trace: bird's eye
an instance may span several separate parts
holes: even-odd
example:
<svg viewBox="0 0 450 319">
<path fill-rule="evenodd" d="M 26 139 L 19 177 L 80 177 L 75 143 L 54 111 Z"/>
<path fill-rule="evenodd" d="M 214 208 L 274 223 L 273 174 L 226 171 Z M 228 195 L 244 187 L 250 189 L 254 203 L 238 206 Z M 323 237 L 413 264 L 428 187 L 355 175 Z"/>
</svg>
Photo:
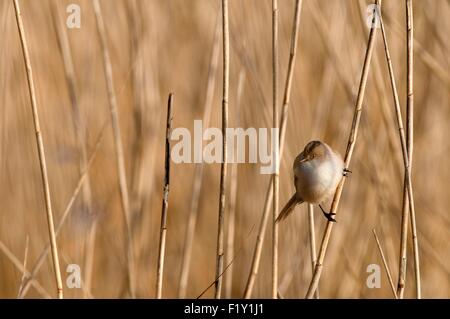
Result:
<svg viewBox="0 0 450 319">
<path fill-rule="evenodd" d="M 315 154 L 311 154 L 310 157 L 312 159 L 316 158 L 315 157 Z"/>
</svg>

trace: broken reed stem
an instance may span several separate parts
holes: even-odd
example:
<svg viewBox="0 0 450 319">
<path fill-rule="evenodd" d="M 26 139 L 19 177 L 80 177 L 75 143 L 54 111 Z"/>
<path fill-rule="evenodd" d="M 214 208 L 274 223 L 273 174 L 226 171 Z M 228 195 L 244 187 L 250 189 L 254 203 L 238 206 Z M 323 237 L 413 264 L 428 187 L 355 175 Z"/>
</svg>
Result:
<svg viewBox="0 0 450 319">
<path fill-rule="evenodd" d="M 229 33 L 228 1 L 229 0 L 222 0 L 222 17 L 223 25 L 222 29 L 223 33 L 223 90 L 222 113 L 222 155 L 223 155 L 221 167 L 220 188 L 218 223 L 217 244 L 217 253 L 215 291 L 215 298 L 220 300 L 223 277 L 221 275 L 223 271 L 224 257 L 224 223 L 226 192 L 225 193 L 227 172 L 227 134 L 226 129 L 228 125 L 228 106 L 229 84 Z"/>
<path fill-rule="evenodd" d="M 407 256 L 407 244 L 408 222 L 408 209 L 415 215 L 415 209 L 411 177 L 411 168 L 407 142 L 407 136 L 405 139 L 405 133 L 398 94 L 392 62 L 388 45 L 387 36 L 384 26 L 383 18 L 380 11 L 380 21 L 382 34 L 389 74 L 391 86 L 393 94 L 397 125 L 398 127 L 405 170 L 404 175 L 404 186 L 403 195 L 402 214 L 399 261 L 399 275 L 396 296 L 402 300 L 404 294 L 406 274 Z"/>
<path fill-rule="evenodd" d="M 41 296 L 47 299 L 51 299 L 52 298 L 48 292 L 40 285 L 38 281 L 33 278 L 28 278 L 31 276 L 30 272 L 26 269 L 26 265 L 21 263 L 21 262 L 5 244 L 0 240 L 0 249 L 18 270 L 24 274 L 23 280 L 21 286 L 22 289 L 19 290 L 18 298 L 20 298 L 21 293 L 25 287 L 24 285 L 28 280 L 31 284 Z"/>
<path fill-rule="evenodd" d="M 178 298 L 182 299 L 186 297 L 188 283 L 188 279 L 191 261 L 193 243 L 199 208 L 199 202 L 203 178 L 203 160 L 199 163 L 195 163 L 194 182 L 192 189 L 192 193 L 191 202 L 187 225 L 184 241 L 183 254 L 181 266 L 178 293 Z M 213 41 L 213 45 L 208 73 L 204 109 L 203 120 L 204 128 L 209 127 L 216 81 L 216 75 L 218 67 L 220 48 L 220 26 L 219 19 L 217 19 L 216 29 Z"/>
<path fill-rule="evenodd" d="M 379 251 L 385 268 L 388 278 L 392 292 L 396 300 L 397 299 L 398 299 L 394 283 L 392 278 L 391 273 L 389 269 L 388 264 L 386 259 L 380 242 L 376 232 L 374 228 L 372 231 L 376 241 L 377 245 Z"/>
<path fill-rule="evenodd" d="M 165 151 L 165 164 L 164 187 L 163 191 L 162 212 L 161 216 L 160 237 L 159 245 L 156 281 L 156 298 L 161 300 L 162 296 L 162 287 L 164 267 L 165 249 L 166 244 L 167 222 L 168 201 L 169 197 L 170 177 L 170 161 L 171 159 L 170 154 L 171 148 L 170 143 L 170 139 L 173 115 L 173 93 L 170 93 L 168 98 L 167 121 L 166 128 Z"/>
<path fill-rule="evenodd" d="M 63 291 L 58 254 L 54 225 L 50 191 L 43 141 L 41 133 L 38 113 L 36 96 L 34 84 L 32 68 L 23 24 L 18 0 L 14 0 L 15 14 L 19 32 L 21 44 L 26 71 L 33 118 L 38 152 L 41 175 L 45 200 L 48 228 L 51 246 L 53 266 L 57 290 L 57 295 L 59 299 L 63 299 Z"/>
<path fill-rule="evenodd" d="M 308 204 L 308 222 L 309 234 L 310 252 L 312 269 L 312 275 L 314 272 L 315 266 L 317 259 L 316 247 L 315 238 L 315 234 L 314 213 L 314 209 L 313 204 Z M 315 298 L 319 300 L 319 288 L 317 287 L 315 294 Z"/>
<path fill-rule="evenodd" d="M 81 154 L 79 166 L 80 176 L 86 169 L 87 162 L 86 137 L 86 130 L 85 126 L 82 122 L 80 112 L 77 95 L 77 91 L 74 66 L 66 27 L 59 18 L 60 6 L 60 1 L 51 1 L 51 7 L 52 21 L 57 34 L 59 47 L 63 61 L 64 68 L 70 102 L 72 111 L 74 128 L 80 153 Z M 89 292 L 91 288 L 93 260 L 93 255 L 95 242 L 96 222 L 93 221 L 88 231 L 88 235 L 85 241 L 84 271 L 84 291 Z M 88 175 L 83 187 L 83 204 L 87 210 L 90 216 L 92 216 L 92 197 L 89 176 Z M 84 297 L 87 297 L 87 293 L 85 293 Z"/>
<path fill-rule="evenodd" d="M 413 120 L 414 109 L 413 78 L 413 72 L 414 70 L 413 63 L 413 7 L 412 0 L 406 0 L 406 13 L 407 35 L 407 118 L 406 122 L 407 128 L 407 138 L 408 158 L 410 167 L 408 179 L 411 183 L 411 171 L 413 156 L 413 127 L 414 123 Z M 416 288 L 416 297 L 421 300 L 421 287 L 420 264 L 417 231 L 415 213 L 415 209 L 410 209 L 410 219 L 412 235 L 414 260 L 414 264 Z M 409 197 L 409 202 L 413 202 L 412 193 Z M 407 184 L 403 187 L 406 188 Z M 414 207 L 411 204 L 410 207 Z"/>
<path fill-rule="evenodd" d="M 116 157 L 122 209 L 123 211 L 125 223 L 125 231 L 127 260 L 128 276 L 128 287 L 131 298 L 135 298 L 135 266 L 131 231 L 130 208 L 129 197 L 126 176 L 125 162 L 122 142 L 120 128 L 117 102 L 115 94 L 112 69 L 109 51 L 107 46 L 106 33 L 100 4 L 98 0 L 93 0 L 93 5 L 96 19 L 97 27 L 103 58 L 102 58 L 104 70 L 110 109 L 111 121 L 114 137 L 114 142 Z"/>
<path fill-rule="evenodd" d="M 298 39 L 298 33 L 299 29 L 302 4 L 302 0 L 297 0 L 295 9 L 293 27 L 292 31 L 290 52 L 289 61 L 283 100 L 283 105 L 281 113 L 280 125 L 279 148 L 279 157 L 278 162 L 280 162 L 283 152 L 290 99 L 290 95 L 296 56 Z M 273 196 L 273 177 L 271 177 L 265 197 L 264 210 L 260 222 L 251 264 L 250 271 L 247 281 L 244 293 L 244 298 L 249 299 L 251 296 L 258 271 L 261 257 L 263 243 Z"/>
<path fill-rule="evenodd" d="M 344 161 L 345 165 L 344 167 L 348 169 L 356 142 L 360 121 L 365 90 L 373 51 L 376 28 L 374 25 L 376 12 L 374 12 L 374 18 L 372 27 L 370 30 L 368 42 L 366 51 L 358 93 L 350 132 Z M 323 267 L 323 264 L 332 230 L 334 222 L 328 221 L 326 227 L 322 240 L 313 276 L 310 283 L 306 296 L 308 299 L 312 298 L 317 288 Z M 331 206 L 331 213 L 336 214 L 345 181 L 343 177 L 337 188 Z M 381 0 L 376 0 L 375 3 L 379 8 L 381 5 Z"/>
<path fill-rule="evenodd" d="M 103 124 L 95 145 L 94 149 L 87 163 L 86 169 L 81 175 L 73 192 L 69 201 L 55 230 L 55 236 L 58 236 L 66 220 L 69 215 L 77 197 L 85 182 L 88 175 L 88 171 L 92 165 L 94 159 L 97 153 L 101 143 L 104 137 L 104 132 L 106 128 L 106 124 L 107 123 Z M 47 244 L 39 256 L 27 279 L 25 283 L 22 291 L 18 298 L 23 298 L 26 294 L 30 286 L 34 280 L 45 261 L 48 254 L 50 250 L 50 243 Z"/>
<path fill-rule="evenodd" d="M 276 221 L 278 215 L 279 197 L 279 168 L 278 161 L 279 157 L 278 154 L 279 150 L 277 146 L 274 151 L 275 159 L 275 170 L 272 176 L 273 186 L 273 227 L 272 234 L 273 238 L 272 245 L 272 298 L 277 300 L 278 294 L 278 243 L 279 239 L 278 228 L 278 224 Z M 278 41 L 278 0 L 272 0 L 272 41 L 273 77 L 272 81 L 273 89 L 273 128 L 278 128 L 279 123 L 278 98 Z M 276 134 L 272 138 L 279 140 L 279 131 L 276 129 Z"/>
</svg>

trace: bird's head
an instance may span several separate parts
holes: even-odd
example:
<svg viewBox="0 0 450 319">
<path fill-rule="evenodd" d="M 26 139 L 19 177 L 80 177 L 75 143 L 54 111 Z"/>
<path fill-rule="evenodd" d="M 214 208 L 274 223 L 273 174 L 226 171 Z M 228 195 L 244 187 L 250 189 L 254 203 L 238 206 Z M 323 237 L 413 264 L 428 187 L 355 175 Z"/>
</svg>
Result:
<svg viewBox="0 0 450 319">
<path fill-rule="evenodd" d="M 323 158 L 326 154 L 327 150 L 325 144 L 319 141 L 312 141 L 307 144 L 302 152 L 298 157 L 297 156 L 296 162 L 300 163 L 304 163 L 315 159 L 319 159 Z"/>
</svg>

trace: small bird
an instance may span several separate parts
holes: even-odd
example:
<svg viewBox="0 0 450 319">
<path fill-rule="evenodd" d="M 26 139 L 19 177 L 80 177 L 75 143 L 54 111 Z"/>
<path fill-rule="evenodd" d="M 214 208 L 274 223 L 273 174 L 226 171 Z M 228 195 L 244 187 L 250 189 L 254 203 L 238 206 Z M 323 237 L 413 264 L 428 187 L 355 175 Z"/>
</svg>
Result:
<svg viewBox="0 0 450 319">
<path fill-rule="evenodd" d="M 330 146 L 320 141 L 311 141 L 306 145 L 304 149 L 296 158 L 293 165 L 294 177 L 294 182 L 296 190 L 294 194 L 281 211 L 276 222 L 283 220 L 292 213 L 296 205 L 306 202 L 312 204 L 318 204 L 326 218 L 330 221 L 337 222 L 333 217 L 334 213 L 328 213 L 322 208 L 321 204 L 330 199 L 334 194 L 337 187 L 341 180 L 349 171 L 344 167 L 344 163 L 340 154 L 332 150 Z"/>
</svg>

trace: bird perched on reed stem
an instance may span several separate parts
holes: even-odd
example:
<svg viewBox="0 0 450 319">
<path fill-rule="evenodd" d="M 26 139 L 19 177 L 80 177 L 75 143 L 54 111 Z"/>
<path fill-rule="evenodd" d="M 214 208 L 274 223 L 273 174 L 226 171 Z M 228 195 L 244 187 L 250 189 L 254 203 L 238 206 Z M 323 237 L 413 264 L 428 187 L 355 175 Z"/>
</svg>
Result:
<svg viewBox="0 0 450 319">
<path fill-rule="evenodd" d="M 336 222 L 333 217 L 334 213 L 328 213 L 323 209 L 321 204 L 327 201 L 334 195 L 335 191 L 343 176 L 351 172 L 344 167 L 344 163 L 339 153 L 332 150 L 330 146 L 320 141 L 311 141 L 306 145 L 304 149 L 296 158 L 293 165 L 294 177 L 294 182 L 296 190 L 294 194 L 281 211 L 276 221 L 278 222 L 284 219 L 291 214 L 296 206 L 304 202 L 314 204 L 318 204 L 324 215 L 329 221 Z"/>
</svg>

